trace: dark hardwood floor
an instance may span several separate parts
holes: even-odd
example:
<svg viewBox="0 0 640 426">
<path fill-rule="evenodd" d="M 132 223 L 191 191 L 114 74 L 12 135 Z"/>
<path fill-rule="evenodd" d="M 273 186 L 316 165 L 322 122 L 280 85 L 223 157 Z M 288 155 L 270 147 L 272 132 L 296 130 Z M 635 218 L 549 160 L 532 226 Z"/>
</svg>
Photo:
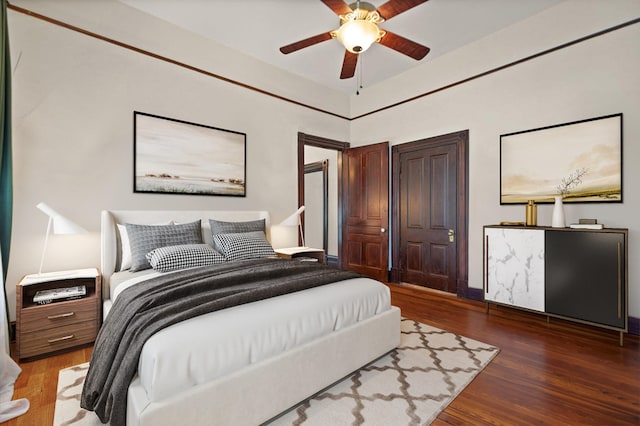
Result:
<svg viewBox="0 0 640 426">
<path fill-rule="evenodd" d="M 400 307 L 404 316 L 499 347 L 502 351 L 488 366 L 439 416 L 433 425 L 640 425 L 640 338 L 636 336 L 625 336 L 623 348 L 618 345 L 618 333 L 554 319 L 547 323 L 546 317 L 505 308 L 492 306 L 488 315 L 483 303 L 461 299 L 444 293 L 428 291 L 410 285 L 391 285 L 393 304 Z M 58 370 L 90 360 L 91 347 L 21 364 L 23 372 L 17 381 L 14 398 L 27 397 L 31 404 L 29 413 L 3 424 L 9 425 L 52 425 Z"/>
<path fill-rule="evenodd" d="M 624 347 L 618 346 L 618 332 L 552 319 L 548 324 L 544 316 L 491 305 L 488 315 L 484 303 L 466 300 L 442 293 L 429 292 L 410 286 L 392 286 L 392 303 L 400 308 L 404 316 L 499 347 L 502 351 L 447 408 L 433 424 L 438 425 L 480 425 L 484 424 L 523 425 L 640 425 L 640 339 L 636 336 L 625 336 Z"/>
</svg>

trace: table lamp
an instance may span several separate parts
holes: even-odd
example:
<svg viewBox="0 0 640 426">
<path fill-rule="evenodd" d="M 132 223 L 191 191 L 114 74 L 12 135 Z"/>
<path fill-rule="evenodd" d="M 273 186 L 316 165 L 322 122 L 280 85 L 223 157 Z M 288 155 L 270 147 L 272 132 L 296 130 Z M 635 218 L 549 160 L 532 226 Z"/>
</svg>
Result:
<svg viewBox="0 0 640 426">
<path fill-rule="evenodd" d="M 35 206 L 49 217 L 41 258 L 39 270 L 38 274 L 42 274 L 43 263 L 50 233 L 59 234 L 74 234 L 87 233 L 88 231 L 83 228 L 59 213 L 43 202 L 40 202 Z"/>
<path fill-rule="evenodd" d="M 274 248 L 278 248 L 298 246 L 298 232 L 303 246 L 305 245 L 304 235 L 300 215 L 305 210 L 305 206 L 301 206 L 299 209 L 279 223 L 271 227 L 271 242 Z"/>
</svg>

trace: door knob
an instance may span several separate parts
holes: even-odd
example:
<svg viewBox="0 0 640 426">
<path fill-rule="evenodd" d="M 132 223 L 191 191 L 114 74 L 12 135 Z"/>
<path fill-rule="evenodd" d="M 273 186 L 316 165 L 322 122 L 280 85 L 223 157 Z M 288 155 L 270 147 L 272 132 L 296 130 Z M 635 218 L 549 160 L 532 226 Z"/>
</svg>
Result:
<svg viewBox="0 0 640 426">
<path fill-rule="evenodd" d="M 386 229 L 385 228 L 381 228 L 381 233 L 385 233 L 386 231 Z"/>
<path fill-rule="evenodd" d="M 455 231 L 453 229 L 449 229 L 448 232 L 449 242 L 454 242 L 455 240 Z"/>
</svg>

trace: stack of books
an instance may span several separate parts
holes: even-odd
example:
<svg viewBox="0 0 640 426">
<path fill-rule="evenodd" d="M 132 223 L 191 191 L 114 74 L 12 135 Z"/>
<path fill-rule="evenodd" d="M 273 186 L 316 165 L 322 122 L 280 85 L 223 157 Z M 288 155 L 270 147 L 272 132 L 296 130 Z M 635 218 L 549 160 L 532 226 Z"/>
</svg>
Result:
<svg viewBox="0 0 640 426">
<path fill-rule="evenodd" d="M 80 286 L 77 286 L 37 291 L 33 298 L 33 302 L 39 304 L 48 304 L 52 302 L 59 301 L 77 299 L 86 296 L 86 288 L 85 284 Z"/>
<path fill-rule="evenodd" d="M 603 229 L 605 225 L 597 223 L 597 219 L 579 219 L 579 223 L 573 223 L 569 225 L 570 228 L 579 229 Z"/>
</svg>

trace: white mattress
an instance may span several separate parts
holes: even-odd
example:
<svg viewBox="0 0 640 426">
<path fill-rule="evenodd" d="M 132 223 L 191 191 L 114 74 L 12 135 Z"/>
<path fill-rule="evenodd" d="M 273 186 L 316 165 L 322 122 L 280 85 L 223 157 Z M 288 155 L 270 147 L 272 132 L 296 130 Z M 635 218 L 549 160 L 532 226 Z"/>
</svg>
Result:
<svg viewBox="0 0 640 426">
<path fill-rule="evenodd" d="M 127 270 L 112 274 L 109 280 L 109 294 L 113 297 L 110 299 L 103 300 L 103 321 L 105 320 L 115 299 L 123 290 L 136 283 L 150 278 L 156 276 L 163 275 L 163 274 L 152 269 L 146 269 L 146 270 L 135 272 L 131 272 Z"/>
<path fill-rule="evenodd" d="M 237 371 L 247 366 L 374 316 L 390 308 L 390 294 L 387 286 L 368 278 L 357 278 L 206 314 L 169 327 L 152 336 L 143 347 L 138 368 L 138 375 L 150 401 L 159 401 L 187 389 Z M 131 284 L 131 280 L 117 286 L 117 290 L 111 293 L 114 297 Z M 155 274 L 145 274 L 146 278 Z M 141 281 L 136 277 L 134 281 Z"/>
<path fill-rule="evenodd" d="M 139 281 L 164 274 L 151 269 L 148 269 L 136 272 L 130 272 L 129 270 L 113 273 L 109 282 L 109 289 L 112 300 L 114 300 L 121 291 Z"/>
</svg>

